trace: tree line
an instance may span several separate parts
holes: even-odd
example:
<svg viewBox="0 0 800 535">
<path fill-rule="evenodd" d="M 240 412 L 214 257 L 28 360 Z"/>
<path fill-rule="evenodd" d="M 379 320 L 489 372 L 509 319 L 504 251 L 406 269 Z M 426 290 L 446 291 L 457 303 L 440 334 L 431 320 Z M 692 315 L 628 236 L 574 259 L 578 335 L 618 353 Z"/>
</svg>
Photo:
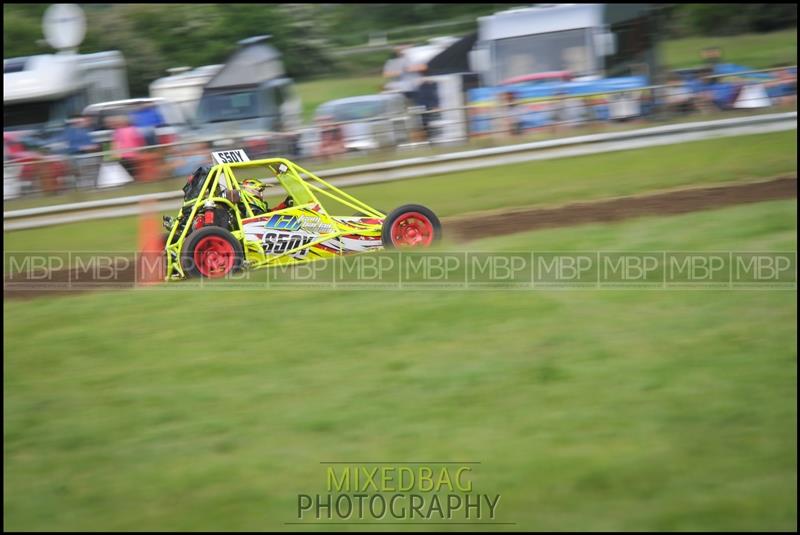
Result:
<svg viewBox="0 0 800 535">
<path fill-rule="evenodd" d="M 270 34 L 274 45 L 283 53 L 289 75 L 299 80 L 345 72 L 351 74 L 360 69 L 377 70 L 389 54 L 387 50 L 356 66 L 332 55 L 332 49 L 366 44 L 370 35 L 434 22 L 485 15 L 522 4 L 86 4 L 82 5 L 87 18 L 87 36 L 79 48 L 82 53 L 119 49 L 126 58 L 131 95 L 146 96 L 150 82 L 165 75 L 168 68 L 179 66 L 198 66 L 223 62 L 235 49 L 237 41 L 245 37 Z M 661 4 L 666 20 L 664 30 L 669 36 L 716 35 L 771 31 L 796 25 L 797 4 Z M 52 52 L 42 36 L 41 19 L 48 4 L 4 4 L 4 58 Z"/>
</svg>

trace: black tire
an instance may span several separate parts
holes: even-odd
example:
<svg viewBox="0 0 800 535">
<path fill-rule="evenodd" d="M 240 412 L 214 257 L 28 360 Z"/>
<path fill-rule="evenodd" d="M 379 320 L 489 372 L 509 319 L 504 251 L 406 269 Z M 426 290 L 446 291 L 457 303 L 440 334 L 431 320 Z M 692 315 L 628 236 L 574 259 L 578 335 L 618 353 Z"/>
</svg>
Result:
<svg viewBox="0 0 800 535">
<path fill-rule="evenodd" d="M 185 240 L 181 253 L 181 265 L 184 272 L 188 277 L 207 277 L 196 264 L 195 259 L 195 250 L 197 246 L 204 238 L 215 237 L 222 239 L 229 243 L 233 252 L 233 261 L 229 269 L 222 274 L 216 276 L 224 276 L 241 268 L 244 258 L 244 252 L 241 243 L 228 230 L 215 226 L 206 226 L 190 233 Z"/>
<path fill-rule="evenodd" d="M 442 235 L 441 223 L 435 213 L 425 206 L 413 204 L 409 204 L 398 207 L 388 214 L 382 225 L 382 242 L 385 248 L 393 248 L 398 245 L 394 242 L 391 235 L 391 229 L 396 220 L 406 214 L 413 212 L 419 214 L 430 223 L 433 235 L 429 245 L 432 245 L 440 240 Z"/>
</svg>

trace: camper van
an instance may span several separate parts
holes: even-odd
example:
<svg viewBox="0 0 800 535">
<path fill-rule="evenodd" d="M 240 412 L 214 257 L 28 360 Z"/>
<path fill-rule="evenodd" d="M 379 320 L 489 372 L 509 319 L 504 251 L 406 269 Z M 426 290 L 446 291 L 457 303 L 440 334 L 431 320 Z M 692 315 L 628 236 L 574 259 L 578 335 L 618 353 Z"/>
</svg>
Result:
<svg viewBox="0 0 800 535">
<path fill-rule="evenodd" d="M 507 10 L 478 19 L 478 38 L 470 58 L 473 70 L 479 73 L 484 86 L 502 85 L 528 75 L 568 71 L 576 80 L 588 80 L 611 77 L 642 75 L 650 79 L 656 72 L 656 14 L 651 4 L 554 4 L 545 6 Z"/>
<path fill-rule="evenodd" d="M 168 70 L 170 75 L 156 80 L 150 84 L 149 89 L 151 98 L 162 98 L 179 106 L 183 115 L 189 120 L 193 120 L 196 114 L 198 104 L 203 92 L 203 88 L 209 80 L 215 76 L 223 65 L 207 65 L 193 69 L 189 67 L 176 67 Z"/>
<path fill-rule="evenodd" d="M 280 52 L 266 42 L 270 36 L 262 36 L 239 41 L 240 46 L 212 78 L 205 84 L 197 109 L 195 120 L 198 135 L 207 139 L 223 139 L 231 143 L 243 138 L 270 137 L 276 150 L 286 149 L 277 142 L 287 138 L 278 134 L 299 128 L 301 124 L 301 102 L 294 89 L 293 81 L 286 76 Z"/>
<path fill-rule="evenodd" d="M 480 75 L 481 87 L 468 90 L 468 101 L 472 108 L 470 130 L 472 134 L 489 134 L 496 128 L 490 109 L 502 102 L 513 109 L 516 124 L 512 131 L 520 132 L 557 123 L 577 124 L 589 118 L 604 120 L 631 120 L 644 114 L 643 89 L 652 83 L 658 74 L 657 51 L 657 10 L 652 4 L 555 4 L 499 12 L 479 19 L 477 39 L 470 56 L 470 66 Z"/>
</svg>

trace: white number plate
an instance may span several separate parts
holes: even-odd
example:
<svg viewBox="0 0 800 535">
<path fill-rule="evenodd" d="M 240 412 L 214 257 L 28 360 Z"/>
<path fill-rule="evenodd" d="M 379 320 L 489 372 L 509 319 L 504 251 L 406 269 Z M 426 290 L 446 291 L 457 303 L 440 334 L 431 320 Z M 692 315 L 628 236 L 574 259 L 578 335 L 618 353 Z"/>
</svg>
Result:
<svg viewBox="0 0 800 535">
<path fill-rule="evenodd" d="M 212 156 L 215 162 L 220 164 L 227 163 L 235 163 L 248 162 L 250 160 L 243 149 L 235 149 L 226 151 L 212 152 Z"/>
</svg>

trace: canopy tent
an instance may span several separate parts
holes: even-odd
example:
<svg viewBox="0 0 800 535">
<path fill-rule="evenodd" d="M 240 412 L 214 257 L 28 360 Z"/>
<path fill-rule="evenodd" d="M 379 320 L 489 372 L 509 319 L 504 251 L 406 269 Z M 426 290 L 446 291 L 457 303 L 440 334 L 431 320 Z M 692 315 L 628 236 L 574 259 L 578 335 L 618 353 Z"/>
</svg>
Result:
<svg viewBox="0 0 800 535">
<path fill-rule="evenodd" d="M 477 40 L 477 33 L 472 33 L 461 38 L 432 58 L 427 64 L 427 68 L 426 75 L 434 75 L 462 73 L 471 71 L 469 64 L 469 54 Z"/>
<path fill-rule="evenodd" d="M 264 43 L 268 39 L 268 35 L 239 41 L 241 46 L 227 60 L 224 65 L 214 77 L 205 85 L 205 89 L 215 89 L 256 85 L 272 79 L 284 76 L 284 69 L 279 51 L 273 47 Z"/>
</svg>

